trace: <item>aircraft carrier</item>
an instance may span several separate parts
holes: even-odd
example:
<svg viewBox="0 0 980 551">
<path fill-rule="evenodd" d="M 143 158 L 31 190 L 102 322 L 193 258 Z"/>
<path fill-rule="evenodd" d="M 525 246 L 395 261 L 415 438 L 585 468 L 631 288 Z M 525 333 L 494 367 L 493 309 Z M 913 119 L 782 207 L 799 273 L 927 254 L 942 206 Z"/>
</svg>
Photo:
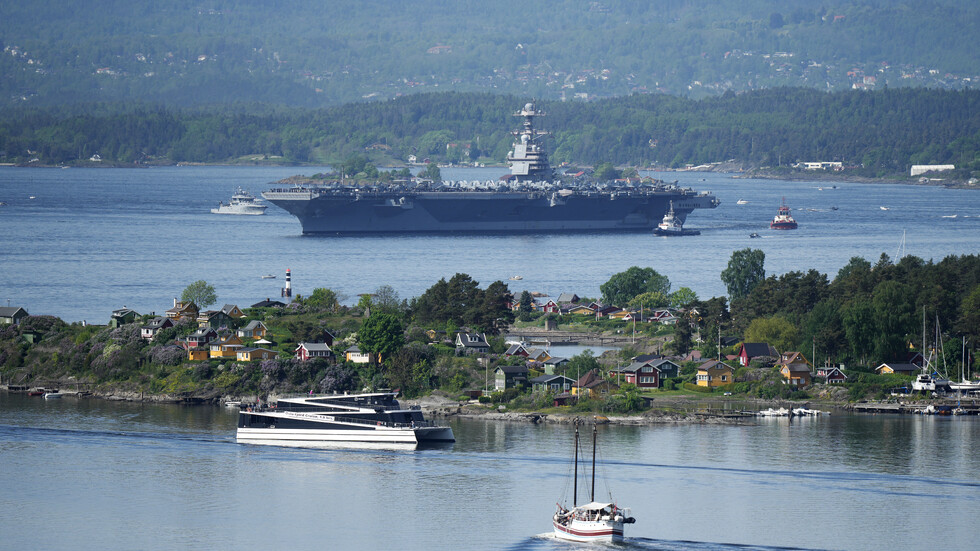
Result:
<svg viewBox="0 0 980 551">
<path fill-rule="evenodd" d="M 716 208 L 719 202 L 710 192 L 700 192 L 659 181 L 623 181 L 602 183 L 574 184 L 556 179 L 548 160 L 542 139 L 545 133 L 534 129 L 534 118 L 543 115 L 531 102 L 514 114 L 522 119 L 522 125 L 513 132 L 516 138 L 508 157 L 512 173 L 498 181 L 444 182 L 415 181 L 408 183 L 380 184 L 359 187 L 340 181 L 325 183 L 305 182 L 262 192 L 262 198 L 298 217 L 305 235 L 346 235 L 412 233 L 550 233 L 624 231 L 652 231 L 661 221 L 672 202 L 675 217 L 683 222 L 694 209 Z"/>
</svg>

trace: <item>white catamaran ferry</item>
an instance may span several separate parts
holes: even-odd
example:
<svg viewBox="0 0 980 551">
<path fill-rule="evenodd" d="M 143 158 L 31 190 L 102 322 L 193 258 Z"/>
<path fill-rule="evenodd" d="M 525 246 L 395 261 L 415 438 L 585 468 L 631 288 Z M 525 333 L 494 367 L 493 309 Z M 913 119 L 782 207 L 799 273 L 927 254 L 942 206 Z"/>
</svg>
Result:
<svg viewBox="0 0 980 551">
<path fill-rule="evenodd" d="M 258 407 L 242 407 L 239 413 L 237 439 L 239 443 L 319 448 L 332 447 L 404 447 L 413 448 L 422 443 L 455 442 L 451 427 L 441 427 L 425 420 L 419 407 L 403 409 L 396 399 L 396 392 L 376 393 L 320 396 L 314 395 L 291 398 L 280 398 L 275 404 Z"/>
</svg>

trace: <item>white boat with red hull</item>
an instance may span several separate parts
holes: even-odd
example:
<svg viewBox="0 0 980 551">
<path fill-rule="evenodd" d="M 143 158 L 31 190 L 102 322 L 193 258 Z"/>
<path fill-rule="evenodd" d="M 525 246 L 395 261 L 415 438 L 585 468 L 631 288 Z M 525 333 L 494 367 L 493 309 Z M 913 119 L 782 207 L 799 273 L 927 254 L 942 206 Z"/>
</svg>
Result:
<svg viewBox="0 0 980 551">
<path fill-rule="evenodd" d="M 792 216 L 790 212 L 790 208 L 783 203 L 779 208 L 776 215 L 770 225 L 770 229 L 781 230 L 790 230 L 798 228 L 798 224 Z"/>
</svg>

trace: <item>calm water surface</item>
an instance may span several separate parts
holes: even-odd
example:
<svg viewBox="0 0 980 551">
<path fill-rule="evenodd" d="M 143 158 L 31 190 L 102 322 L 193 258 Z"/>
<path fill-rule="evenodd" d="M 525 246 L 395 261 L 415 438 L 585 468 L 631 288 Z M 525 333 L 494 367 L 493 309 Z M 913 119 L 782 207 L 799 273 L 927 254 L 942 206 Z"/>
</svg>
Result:
<svg viewBox="0 0 980 551">
<path fill-rule="evenodd" d="M 0 531 L 5 549 L 169 549 L 182 548 L 221 549 L 582 549 L 549 539 L 551 513 L 567 481 L 571 427 L 457 420 L 451 422 L 458 440 L 454 445 L 411 452 L 320 450 L 241 446 L 234 442 L 235 414 L 225 408 L 119 403 L 80 399 L 45 400 L 0 392 Z M 805 420 L 768 419 L 749 426 L 702 426 L 600 427 L 602 469 L 618 502 L 631 506 L 639 523 L 628 527 L 628 548 L 677 550 L 798 548 L 819 549 L 976 549 L 976 511 L 980 502 L 980 419 L 973 417 L 834 416 Z M 607 495 L 600 482 L 596 494 Z"/>
<path fill-rule="evenodd" d="M 531 236 L 467 236 L 303 237 L 298 220 L 272 205 L 264 217 L 215 216 L 208 211 L 220 201 L 227 201 L 239 184 L 257 195 L 275 180 L 298 173 L 312 174 L 325 168 L 167 167 L 144 169 L 0 169 L 0 239 L 0 304 L 21 305 L 34 314 L 53 314 L 70 321 L 108 322 L 110 311 L 125 305 L 142 313 L 165 311 L 186 285 L 201 278 L 215 285 L 220 302 L 247 305 L 279 294 L 286 268 L 292 268 L 296 292 L 306 295 L 315 287 L 328 287 L 355 300 L 357 295 L 390 284 L 402 298 L 416 297 L 441 278 L 465 272 L 485 286 L 500 278 L 514 291 L 574 292 L 582 296 L 599 296 L 599 286 L 613 274 L 634 265 L 653 267 L 669 277 L 675 287 L 690 286 L 704 299 L 726 293 L 719 276 L 734 250 L 750 247 L 764 250 L 768 274 L 814 268 L 832 277 L 854 255 L 876 260 L 883 251 L 894 258 L 905 235 L 905 252 L 928 259 L 980 252 L 980 192 L 902 185 L 796 182 L 736 179 L 721 173 L 663 173 L 654 175 L 700 190 L 712 190 L 723 202 L 717 209 L 693 212 L 686 225 L 702 229 L 702 235 L 688 238 L 666 238 L 643 234 L 537 235 Z M 767 226 L 783 196 L 792 207 L 801 229 L 787 232 L 770 231 Z M 446 169 L 445 178 L 486 180 L 502 175 L 503 169 Z M 278 279 L 260 280 L 262 274 L 278 274 Z M 751 232 L 761 233 L 762 239 L 748 239 Z M 522 281 L 507 281 L 513 275 L 523 275 Z"/>
</svg>

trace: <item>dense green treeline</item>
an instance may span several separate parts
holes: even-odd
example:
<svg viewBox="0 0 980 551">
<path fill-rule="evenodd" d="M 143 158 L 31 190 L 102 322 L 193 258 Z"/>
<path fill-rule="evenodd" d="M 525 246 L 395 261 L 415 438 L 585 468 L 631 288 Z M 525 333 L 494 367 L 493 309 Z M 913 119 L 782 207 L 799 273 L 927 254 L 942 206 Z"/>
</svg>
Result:
<svg viewBox="0 0 980 551">
<path fill-rule="evenodd" d="M 786 166 L 799 161 L 841 161 L 854 174 L 873 176 L 905 175 L 911 164 L 955 164 L 963 180 L 980 171 L 980 91 L 947 91 L 903 88 L 873 92 L 854 91 L 827 93 L 797 88 L 782 88 L 694 100 L 665 95 L 638 95 L 587 103 L 538 102 L 548 114 L 538 125 L 548 130 L 553 161 L 592 165 L 609 161 L 617 164 L 679 166 L 729 160 L 750 166 Z M 280 156 L 293 163 L 336 163 L 350 156 L 368 154 L 381 163 L 405 161 L 409 155 L 449 162 L 503 162 L 519 120 L 512 115 L 527 99 L 483 93 L 433 93 L 407 96 L 384 102 L 358 103 L 317 110 L 242 104 L 219 108 L 181 109 L 136 105 L 65 106 L 60 108 L 7 111 L 0 120 L 0 158 L 3 162 L 53 164 L 83 161 L 96 154 L 111 162 L 228 162 L 244 156 Z"/>
<path fill-rule="evenodd" d="M 975 87 L 980 54 L 969 39 L 980 24 L 980 5 L 968 0 L 826 0 L 726 0 L 707 3 L 690 0 L 570 0 L 526 1 L 335 0 L 313 4 L 291 0 L 270 3 L 256 0 L 225 2 L 118 0 L 37 0 L 0 4 L 0 105 L 13 106 L 136 100 L 177 106 L 200 105 L 246 101 L 315 107 L 436 90 L 491 91 L 553 99 L 565 96 L 613 97 L 640 91 L 656 91 L 695 97 L 778 86 L 805 86 L 823 90 L 889 86 Z"/>
<path fill-rule="evenodd" d="M 883 362 L 905 362 L 910 349 L 922 352 L 924 324 L 927 349 L 933 347 L 937 327 L 945 343 L 946 357 L 938 360 L 940 366 L 958 366 L 960 359 L 960 337 L 965 338 L 973 350 L 980 337 L 980 255 L 950 256 L 936 263 L 907 255 L 895 263 L 884 254 L 875 264 L 856 256 L 831 280 L 814 270 L 773 275 L 759 282 L 746 297 L 732 300 L 730 312 L 722 310 L 704 321 L 713 327 L 718 327 L 713 320 L 719 318 L 738 335 L 751 342 L 770 342 L 782 350 L 816 351 L 815 363 L 822 364 L 825 360 L 870 368 Z"/>
</svg>

